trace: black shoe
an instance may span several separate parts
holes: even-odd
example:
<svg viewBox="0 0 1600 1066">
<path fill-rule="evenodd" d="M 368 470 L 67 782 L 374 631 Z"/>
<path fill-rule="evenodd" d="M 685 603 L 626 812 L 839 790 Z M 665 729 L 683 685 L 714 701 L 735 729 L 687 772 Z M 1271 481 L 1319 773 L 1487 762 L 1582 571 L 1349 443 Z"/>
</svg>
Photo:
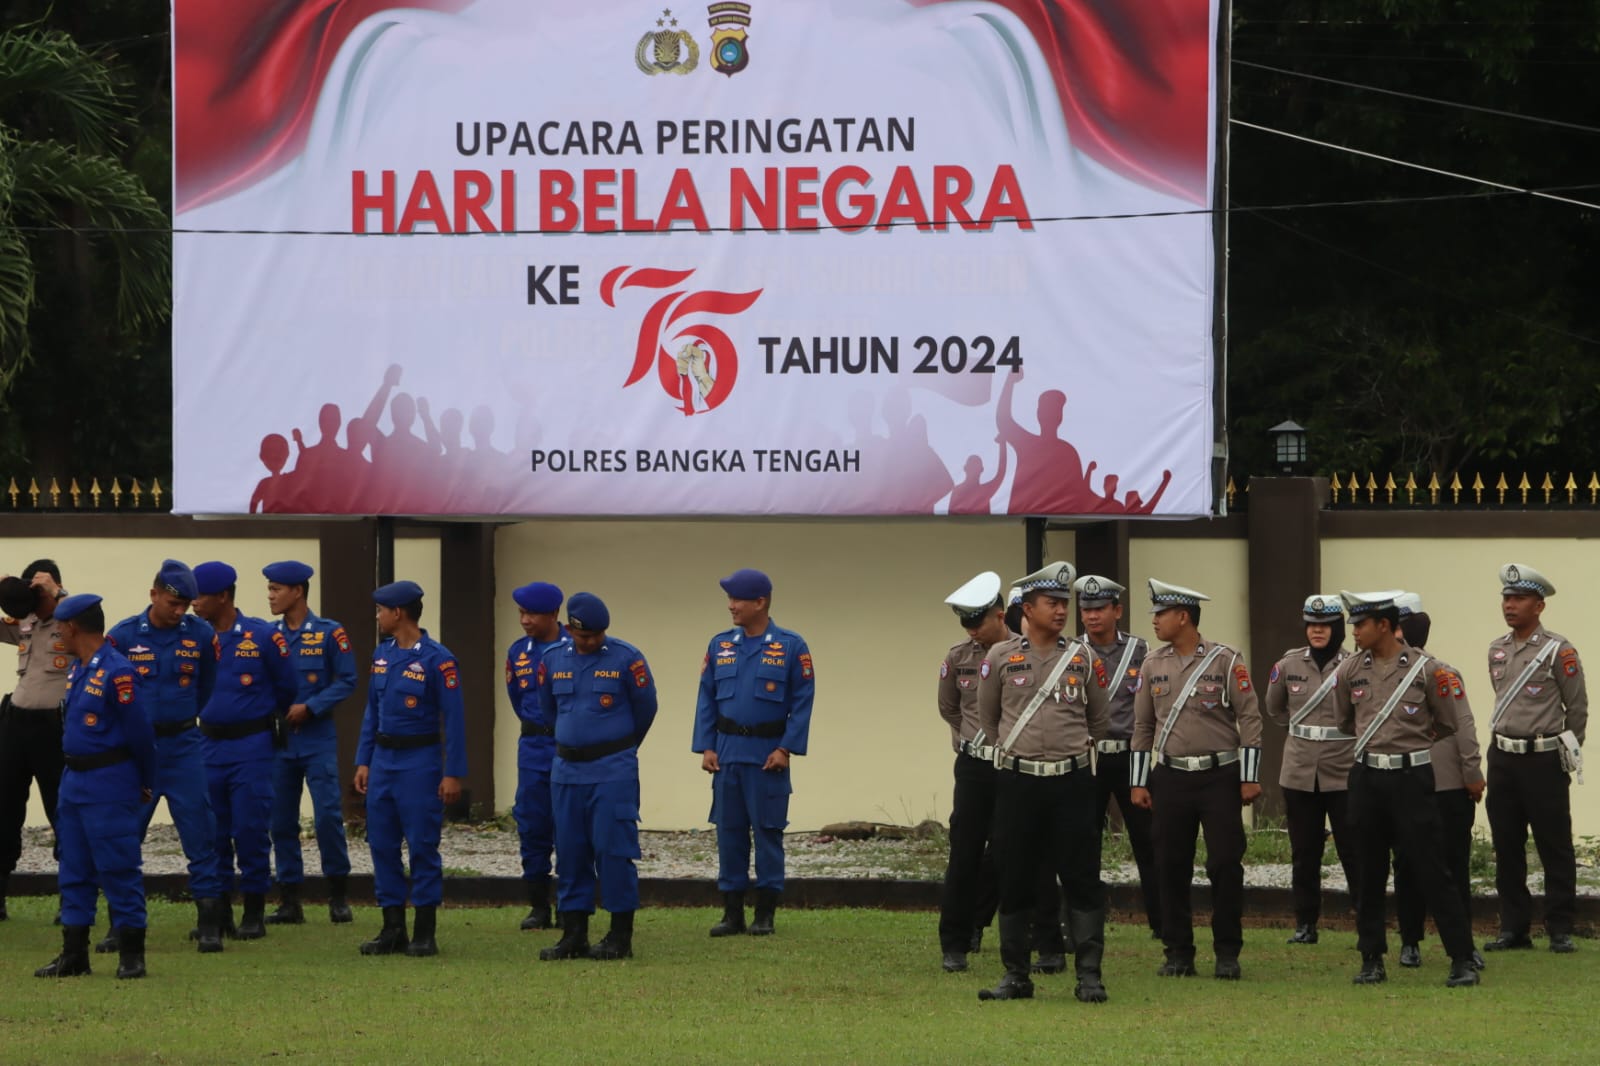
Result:
<svg viewBox="0 0 1600 1066">
<path fill-rule="evenodd" d="M 966 972 L 969 968 L 967 953 L 960 951 L 944 951 L 942 958 L 942 970 L 947 973 L 955 973 Z"/>
<path fill-rule="evenodd" d="M 611 925 L 606 935 L 587 952 L 588 958 L 599 961 L 611 961 L 632 958 L 631 942 L 634 924 L 634 912 L 614 912 L 611 916 Z"/>
<path fill-rule="evenodd" d="M 1214 970 L 1214 977 L 1223 980 L 1241 980 L 1242 972 L 1237 956 L 1218 956 L 1215 961 Z"/>
<path fill-rule="evenodd" d="M 584 912 L 559 912 L 560 925 L 563 932 L 561 939 L 553 946 L 540 950 L 539 957 L 541 961 L 554 961 L 586 957 L 589 951 L 588 932 L 589 915 Z"/>
<path fill-rule="evenodd" d="M 100 954 L 117 954 L 120 950 L 119 930 L 114 926 L 110 926 L 107 935 L 94 945 L 94 952 Z"/>
<path fill-rule="evenodd" d="M 1486 966 L 1486 961 L 1479 950 L 1473 949 L 1471 956 L 1471 963 L 1473 968 L 1481 972 Z"/>
<path fill-rule="evenodd" d="M 1412 943 L 1408 943 L 1403 945 L 1399 954 L 1399 964 L 1405 968 L 1417 968 L 1421 966 L 1422 962 L 1419 945 Z"/>
<path fill-rule="evenodd" d="M 774 918 L 779 896 L 778 892 L 759 888 L 757 891 L 753 917 L 748 930 L 750 936 L 762 936 L 773 935 L 775 931 Z"/>
<path fill-rule="evenodd" d="M 438 954 L 436 939 L 437 906 L 420 906 L 415 908 L 414 927 L 410 942 L 405 949 L 405 954 L 410 957 L 430 957 Z"/>
<path fill-rule="evenodd" d="M 1387 977 L 1382 954 L 1373 954 L 1363 955 L 1362 968 L 1353 979 L 1353 983 L 1363 985 L 1372 985 L 1384 983 Z"/>
<path fill-rule="evenodd" d="M 348 901 L 348 875 L 329 875 L 327 879 L 329 898 L 328 904 L 330 921 L 335 924 L 345 924 L 353 922 L 353 913 Z"/>
<path fill-rule="evenodd" d="M 405 921 L 405 906 L 386 906 L 382 908 L 383 926 L 374 938 L 361 944 L 360 953 L 367 956 L 386 955 L 405 952 L 409 945 Z"/>
<path fill-rule="evenodd" d="M 981 1001 L 989 1001 L 1033 998 L 1034 985 L 1027 975 L 1008 970 L 995 988 L 979 990 L 978 997 Z"/>
<path fill-rule="evenodd" d="M 549 901 L 549 877 L 542 877 L 528 883 L 528 898 L 530 905 L 530 912 L 521 920 L 519 928 L 523 931 L 544 930 L 552 928 L 552 916 Z"/>
<path fill-rule="evenodd" d="M 265 893 L 244 893 L 242 913 L 234 934 L 237 940 L 250 940 L 264 938 L 267 934 L 265 926 Z"/>
<path fill-rule="evenodd" d="M 48 978 L 90 975 L 89 926 L 63 926 L 63 950 L 52 962 L 33 971 L 35 977 Z"/>
<path fill-rule="evenodd" d="M 1521 949 L 1531 949 L 1534 945 L 1527 933 L 1510 933 L 1502 931 L 1496 938 L 1483 944 L 1483 950 L 1491 952 L 1495 951 Z"/>
<path fill-rule="evenodd" d="M 1198 976 L 1194 963 L 1194 957 L 1193 948 L 1187 949 L 1166 949 L 1166 962 L 1155 972 L 1158 977 L 1187 977 Z"/>
<path fill-rule="evenodd" d="M 285 883 L 280 885 L 280 903 L 273 913 L 265 917 L 264 924 L 305 924 L 304 910 L 300 900 L 300 883 Z"/>
<path fill-rule="evenodd" d="M 1046 975 L 1056 975 L 1062 973 L 1066 968 L 1066 959 L 1064 954 L 1040 952 L 1031 966 L 1032 973 Z"/>
<path fill-rule="evenodd" d="M 197 927 L 191 935 L 197 942 L 197 950 L 201 953 L 216 953 L 224 950 L 223 939 L 224 930 L 232 926 L 231 903 L 227 904 L 227 911 L 223 910 L 224 904 L 220 898 L 196 899 Z"/>
<path fill-rule="evenodd" d="M 145 952 L 146 929 L 142 928 L 129 928 L 122 932 L 119 965 L 114 975 L 119 979 L 137 979 L 146 977 Z"/>
<path fill-rule="evenodd" d="M 1318 932 L 1316 926 L 1311 923 L 1297 926 L 1292 936 L 1287 939 L 1287 944 L 1318 944 Z"/>
<path fill-rule="evenodd" d="M 724 908 L 723 915 L 720 921 L 710 929 L 709 936 L 717 938 L 744 934 L 748 931 L 744 915 L 743 904 L 744 893 L 740 891 L 723 892 Z"/>
<path fill-rule="evenodd" d="M 1104 948 L 1104 909 L 1092 911 L 1068 910 L 1067 925 L 1076 949 L 1074 956 L 1076 982 L 1073 994 L 1078 1001 L 1088 1003 L 1103 1003 L 1109 999 L 1103 983 L 1102 967 Z"/>
<path fill-rule="evenodd" d="M 972 954 L 981 953 L 984 931 L 981 927 L 973 930 L 968 947 L 968 953 Z"/>
<path fill-rule="evenodd" d="M 1469 959 L 1452 960 L 1450 973 L 1446 982 L 1446 987 L 1466 987 L 1475 986 L 1480 983 L 1480 977 L 1478 971 L 1473 968 Z"/>
<path fill-rule="evenodd" d="M 1554 953 L 1573 953 L 1577 951 L 1577 947 L 1571 935 L 1563 933 L 1552 933 L 1549 937 L 1549 950 Z"/>
</svg>

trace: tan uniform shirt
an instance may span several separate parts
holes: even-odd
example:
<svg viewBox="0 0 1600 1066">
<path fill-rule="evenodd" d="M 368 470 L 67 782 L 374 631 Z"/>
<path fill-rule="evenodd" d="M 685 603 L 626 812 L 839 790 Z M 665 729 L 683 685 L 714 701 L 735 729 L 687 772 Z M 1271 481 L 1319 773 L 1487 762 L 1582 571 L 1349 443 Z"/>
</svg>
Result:
<svg viewBox="0 0 1600 1066">
<path fill-rule="evenodd" d="M 1109 679 L 1106 667 L 1084 643 L 1063 638 L 1050 647 L 1039 647 L 1021 636 L 992 646 L 979 669 L 978 712 L 980 726 L 996 746 L 1004 743 L 1017 721 L 1048 679 L 1061 655 L 1071 652 L 1072 658 L 1010 749 L 1007 754 L 1034 761 L 1059 761 L 1087 753 L 1094 741 L 1109 737 Z"/>
<path fill-rule="evenodd" d="M 73 659 L 60 636 L 60 623 L 53 619 L 41 620 L 34 614 L 22 620 L 6 619 L 0 622 L 0 642 L 15 644 L 18 650 L 18 680 L 12 695 L 12 702 L 17 706 L 30 709 L 47 709 L 56 707 L 64 697 L 67 673 Z"/>
<path fill-rule="evenodd" d="M 1494 731 L 1513 738 L 1555 736 L 1568 729 L 1572 730 L 1580 744 L 1584 743 L 1587 718 L 1586 684 L 1576 649 L 1563 637 L 1540 627 L 1520 646 L 1510 632 L 1495 640 L 1489 647 L 1489 669 L 1497 704 L 1506 689 L 1521 677 L 1529 662 L 1554 640 L 1559 646 L 1552 659 L 1539 667 L 1512 699 Z"/>
<path fill-rule="evenodd" d="M 1466 699 L 1458 679 L 1448 667 L 1430 659 L 1397 701 L 1393 711 L 1370 739 L 1365 750 L 1373 753 L 1404 754 L 1431 748 L 1436 741 L 1458 732 L 1456 709 Z M 1339 666 L 1339 680 L 1331 696 L 1336 702 L 1339 728 L 1360 737 L 1384 707 L 1414 665 L 1416 656 L 1427 654 L 1403 645 L 1395 658 L 1383 660 L 1363 651 L 1352 655 Z"/>
<path fill-rule="evenodd" d="M 1348 775 L 1353 763 L 1354 740 L 1312 740 L 1290 735 L 1285 739 L 1279 783 L 1281 787 L 1307 792 L 1316 791 L 1331 792 L 1347 790 Z M 1341 648 L 1320 670 L 1308 646 L 1291 650 L 1272 667 L 1264 701 L 1264 711 L 1275 724 L 1284 729 L 1350 654 Z M 1331 689 L 1299 723 L 1305 726 L 1337 728 L 1337 714 Z"/>
<path fill-rule="evenodd" d="M 941 664 L 939 675 L 938 700 L 939 714 L 950 727 L 953 749 L 959 752 L 962 740 L 973 741 L 981 728 L 978 719 L 977 694 L 980 667 L 988 648 L 971 638 L 952 646 Z M 1007 641 L 1018 636 L 1008 630 Z M 983 744 L 993 744 L 993 738 L 986 738 Z"/>
<path fill-rule="evenodd" d="M 1202 638 L 1191 656 L 1181 656 L 1171 644 L 1151 651 L 1145 659 L 1135 699 L 1135 726 L 1131 749 L 1151 752 L 1169 717 L 1178 715 L 1163 751 L 1170 756 L 1205 755 L 1261 746 L 1261 718 L 1256 694 L 1241 654 L 1223 644 L 1214 645 L 1222 649 L 1199 679 L 1186 703 L 1180 708 L 1173 705 L 1187 685 L 1190 675 L 1214 646 Z"/>
<path fill-rule="evenodd" d="M 1116 643 L 1104 646 L 1091 643 L 1086 635 L 1082 638 L 1105 664 L 1110 681 L 1110 739 L 1131 740 L 1134 724 L 1133 706 L 1142 664 L 1148 653 L 1148 644 L 1144 639 L 1118 631 Z M 1126 655 L 1126 666 L 1122 668 L 1120 676 L 1115 673 Z M 1132 654 L 1127 654 L 1131 644 Z"/>
</svg>

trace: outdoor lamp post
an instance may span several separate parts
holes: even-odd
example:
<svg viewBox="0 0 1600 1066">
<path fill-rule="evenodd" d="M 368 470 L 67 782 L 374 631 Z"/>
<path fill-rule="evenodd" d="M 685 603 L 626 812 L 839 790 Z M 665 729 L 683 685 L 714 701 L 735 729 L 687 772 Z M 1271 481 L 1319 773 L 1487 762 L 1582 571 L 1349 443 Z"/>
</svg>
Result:
<svg viewBox="0 0 1600 1066">
<path fill-rule="evenodd" d="M 1305 465 L 1307 457 L 1306 429 L 1289 419 L 1268 430 L 1269 435 L 1273 438 L 1275 461 L 1285 475 L 1292 475 Z"/>
</svg>

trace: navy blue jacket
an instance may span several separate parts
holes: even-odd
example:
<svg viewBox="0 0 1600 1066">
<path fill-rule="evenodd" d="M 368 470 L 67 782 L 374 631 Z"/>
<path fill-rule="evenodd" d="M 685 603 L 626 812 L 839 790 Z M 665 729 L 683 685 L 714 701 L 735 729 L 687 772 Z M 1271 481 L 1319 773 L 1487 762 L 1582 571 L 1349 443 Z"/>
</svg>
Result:
<svg viewBox="0 0 1600 1066">
<path fill-rule="evenodd" d="M 144 704 L 144 683 L 140 681 L 135 668 L 114 646 L 104 645 L 86 662 L 74 661 L 69 671 L 63 703 L 63 752 L 69 756 L 92 756 L 123 748 L 131 754 L 132 759 L 88 771 L 64 770 L 59 798 L 80 803 L 141 801 L 141 788 L 153 788 L 156 774 L 155 737 Z"/>
</svg>

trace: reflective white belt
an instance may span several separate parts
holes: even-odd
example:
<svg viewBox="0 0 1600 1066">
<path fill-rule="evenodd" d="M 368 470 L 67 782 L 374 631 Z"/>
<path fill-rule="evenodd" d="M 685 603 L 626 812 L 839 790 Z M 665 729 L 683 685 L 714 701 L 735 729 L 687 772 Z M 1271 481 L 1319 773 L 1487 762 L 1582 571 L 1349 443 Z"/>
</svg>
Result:
<svg viewBox="0 0 1600 1066">
<path fill-rule="evenodd" d="M 961 753 L 981 760 L 985 762 L 993 762 L 994 754 L 994 749 L 992 745 L 979 745 L 967 740 L 962 740 L 960 747 Z"/>
<path fill-rule="evenodd" d="M 1102 754 L 1115 754 L 1130 751 L 1130 740 L 1109 739 L 1097 741 L 1095 745 L 1096 751 Z"/>
<path fill-rule="evenodd" d="M 1556 750 L 1562 746 L 1559 737 L 1513 738 L 1496 733 L 1494 737 L 1495 746 L 1501 751 L 1517 754 L 1526 754 L 1532 752 L 1544 752 Z"/>
<path fill-rule="evenodd" d="M 1090 756 L 1086 754 L 1070 759 L 1052 762 L 1033 761 L 1013 756 L 1002 756 L 995 761 L 999 769 L 1011 769 L 1027 775 L 1045 777 L 1060 776 L 1087 768 L 1090 764 Z"/>
<path fill-rule="evenodd" d="M 1161 765 L 1174 769 L 1190 772 L 1207 770 L 1237 763 L 1240 756 L 1237 750 L 1197 756 L 1172 756 L 1162 753 L 1157 756 L 1157 762 Z"/>
<path fill-rule="evenodd" d="M 1369 768 L 1385 770 L 1395 770 L 1431 764 L 1431 751 L 1423 750 L 1409 753 L 1392 754 L 1365 752 L 1359 757 L 1359 761 Z"/>
<path fill-rule="evenodd" d="M 1289 730 L 1289 735 L 1296 738 L 1312 741 L 1338 741 L 1355 740 L 1354 736 L 1340 730 L 1336 727 L 1323 726 L 1290 725 Z"/>
</svg>

